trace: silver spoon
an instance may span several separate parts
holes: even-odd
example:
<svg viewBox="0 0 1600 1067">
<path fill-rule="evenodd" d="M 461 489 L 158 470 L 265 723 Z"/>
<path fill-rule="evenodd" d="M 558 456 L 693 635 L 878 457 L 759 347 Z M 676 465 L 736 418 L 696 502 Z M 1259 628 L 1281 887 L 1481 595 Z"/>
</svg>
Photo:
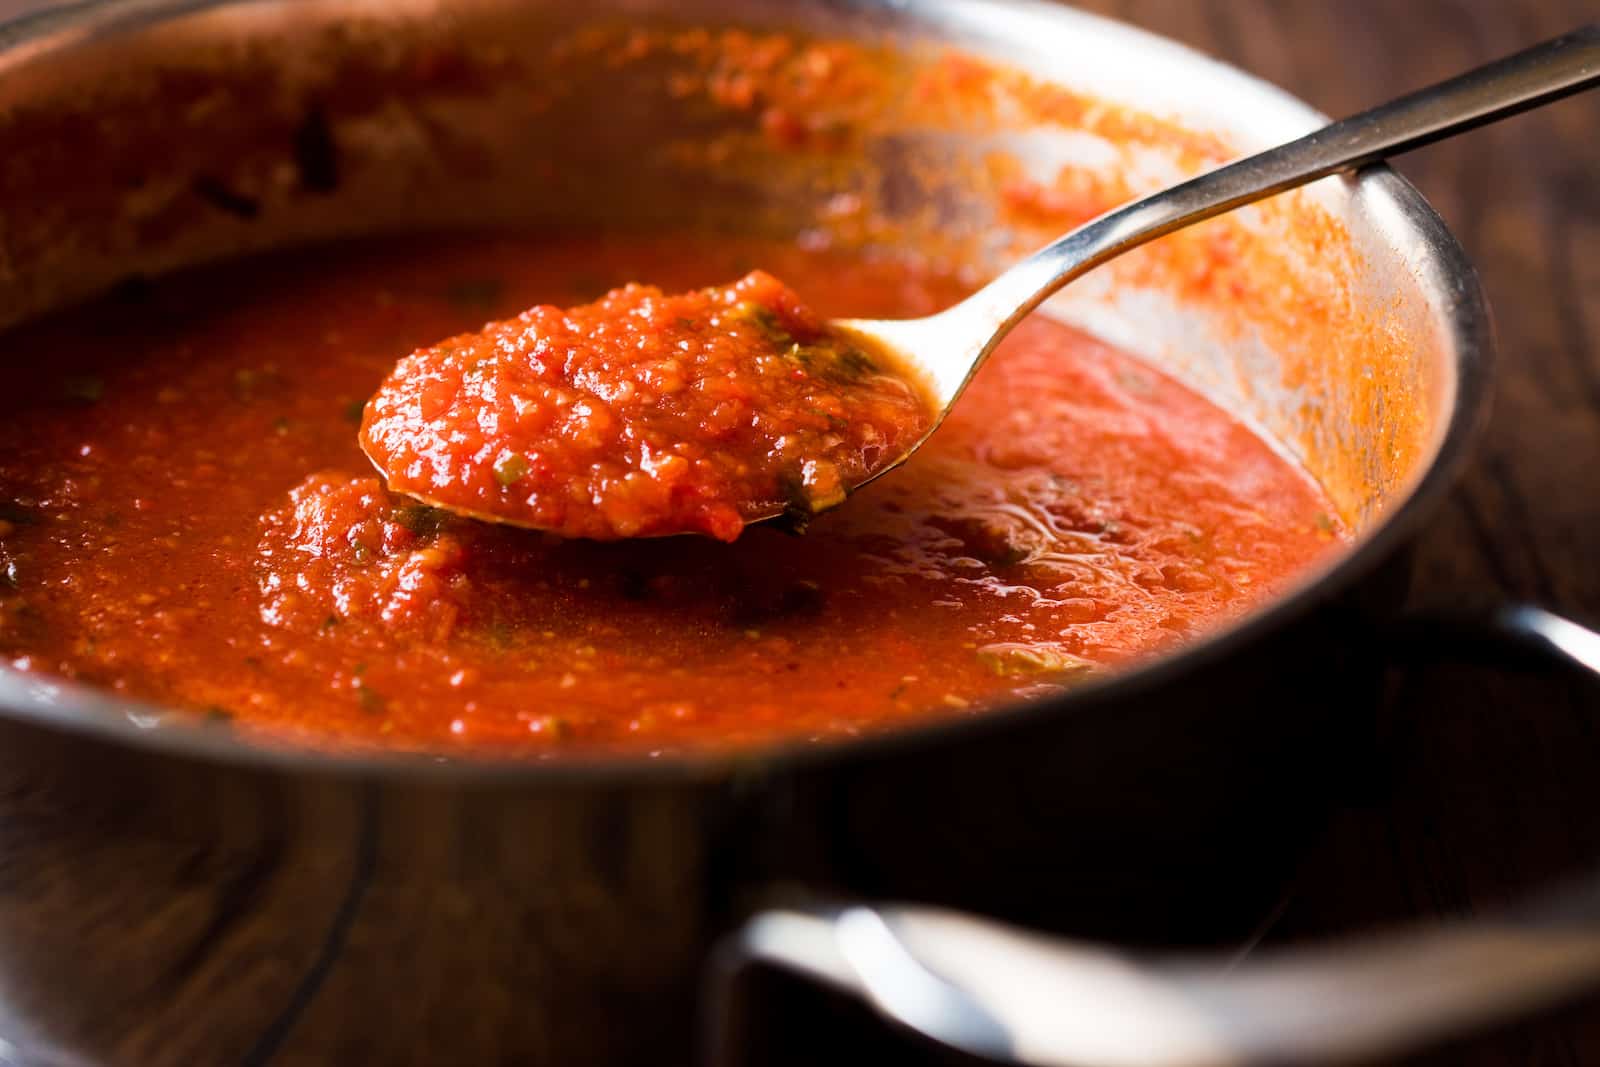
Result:
<svg viewBox="0 0 1600 1067">
<path fill-rule="evenodd" d="M 907 320 L 836 320 L 830 325 L 869 349 L 889 353 L 926 384 L 936 414 L 926 432 L 909 449 L 846 490 L 851 492 L 905 463 L 942 423 L 982 363 L 1016 324 L 1052 294 L 1082 274 L 1142 244 L 1223 213 L 1338 172 L 1351 170 L 1573 93 L 1600 83 L 1600 25 L 1593 25 L 1335 123 L 1293 141 L 1227 165 L 1104 214 L 1019 262 L 962 302 L 933 316 Z M 746 524 L 777 519 L 797 523 L 844 500 L 846 491 L 829 500 L 781 503 L 745 515 Z M 435 506 L 484 521 L 526 525 L 513 518 L 456 507 L 406 486 L 402 491 Z M 384 471 L 380 456 L 373 463 Z"/>
<path fill-rule="evenodd" d="M 1594 86 L 1600 79 L 1600 23 L 1589 26 L 1329 125 L 1296 140 L 1224 166 L 1101 215 L 1019 262 L 962 302 L 933 316 L 908 320 L 838 320 L 833 325 L 895 355 L 926 378 L 939 411 L 929 430 L 911 449 L 858 484 L 865 485 L 905 462 L 928 438 L 948 414 L 979 367 L 1017 323 L 1068 282 L 1123 253 L 1169 233 L 1335 173 L 1352 170 Z"/>
</svg>

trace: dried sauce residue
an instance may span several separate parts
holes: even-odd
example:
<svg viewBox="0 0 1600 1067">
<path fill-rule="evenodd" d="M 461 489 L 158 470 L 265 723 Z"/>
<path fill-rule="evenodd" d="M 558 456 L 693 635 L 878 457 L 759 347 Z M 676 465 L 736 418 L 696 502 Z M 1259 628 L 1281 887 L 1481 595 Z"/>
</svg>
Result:
<svg viewBox="0 0 1600 1067">
<path fill-rule="evenodd" d="M 1238 154 L 1227 138 L 952 50 L 912 57 L 875 45 L 735 30 L 620 28 L 586 31 L 566 54 L 589 62 L 663 64 L 661 78 L 674 98 L 708 109 L 733 123 L 717 138 L 675 143 L 667 149 L 680 166 L 751 177 L 810 167 L 819 223 L 806 237 L 812 244 L 916 246 L 949 263 L 988 263 L 991 268 L 1166 182 L 1215 166 Z M 1366 268 L 1343 224 L 1311 196 L 1291 194 L 1164 238 L 1111 264 L 1115 290 L 1153 289 L 1204 312 L 1218 348 L 1239 353 L 1257 345 L 1280 355 L 1264 379 L 1259 363 L 1191 367 L 1195 381 L 1243 406 L 1321 477 L 1345 519 L 1360 523 L 1402 486 L 1424 449 L 1433 387 L 1397 342 L 1400 307 L 1360 312 Z M 1110 149 L 1113 163 L 1065 162 L 1046 172 L 987 140 L 1065 133 L 1086 135 Z M 952 196 L 972 214 L 951 217 Z M 948 135 L 961 134 L 970 149 L 955 148 Z"/>
</svg>

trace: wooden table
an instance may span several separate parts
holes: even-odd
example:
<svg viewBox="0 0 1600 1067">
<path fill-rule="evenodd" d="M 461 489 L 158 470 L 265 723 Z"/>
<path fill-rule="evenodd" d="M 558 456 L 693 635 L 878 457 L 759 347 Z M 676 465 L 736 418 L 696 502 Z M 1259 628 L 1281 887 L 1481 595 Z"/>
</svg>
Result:
<svg viewBox="0 0 1600 1067">
<path fill-rule="evenodd" d="M 1477 266 L 1496 314 L 1501 358 L 1493 420 L 1461 485 L 1422 537 L 1413 598 L 1430 603 L 1497 598 L 1533 601 L 1590 622 L 1600 621 L 1600 174 L 1600 94 L 1590 94 L 1406 157 L 1398 165 L 1444 216 Z M 1570 679 L 1506 677 L 1477 669 L 1407 671 L 1394 678 L 1384 720 L 1383 767 L 1359 773 L 1332 828 L 1313 850 L 1280 912 L 1264 929 L 1264 944 L 1343 933 L 1405 918 L 1486 914 L 1547 879 L 1582 873 L 1600 858 L 1600 694 Z M 1179 39 L 1278 84 L 1330 114 L 1344 114 L 1600 17 L 1592 0 L 1081 0 L 1082 5 Z M 1600 1063 L 1600 1000 L 1592 999 L 1551 1016 L 1404 1062 L 1462 1066 Z"/>
</svg>

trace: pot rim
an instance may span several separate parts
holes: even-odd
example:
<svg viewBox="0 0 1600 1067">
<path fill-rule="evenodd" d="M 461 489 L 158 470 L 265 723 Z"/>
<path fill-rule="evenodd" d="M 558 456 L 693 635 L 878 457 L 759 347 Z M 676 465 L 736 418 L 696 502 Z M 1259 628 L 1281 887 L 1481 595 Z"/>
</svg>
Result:
<svg viewBox="0 0 1600 1067">
<path fill-rule="evenodd" d="M 202 721 L 185 721 L 157 706 L 119 699 L 93 687 L 0 667 L 0 715 L 97 740 L 173 755 L 261 770 L 324 775 L 432 780 L 477 784 L 632 783 L 722 780 L 766 775 L 823 763 L 840 764 L 961 742 L 1049 716 L 1088 714 L 1097 706 L 1120 703 L 1244 649 L 1350 586 L 1396 552 L 1437 506 L 1454 482 L 1487 415 L 1494 349 L 1489 310 L 1475 271 L 1458 241 L 1414 186 L 1382 163 L 1345 178 L 1365 203 L 1387 211 L 1386 225 L 1408 231 L 1418 249 L 1419 284 L 1439 302 L 1456 379 L 1433 455 L 1403 497 L 1346 551 L 1255 611 L 1148 663 L 1054 697 L 1011 702 L 965 718 L 937 718 L 855 738 L 783 741 L 746 749 L 689 751 L 663 756 L 601 750 L 531 759 L 372 751 L 328 751 L 241 740 L 231 729 Z M 0 22 L 0 69 L 101 35 L 216 8 L 248 5 L 259 0 L 85 0 Z M 1309 127 L 1328 118 L 1273 84 L 1162 35 L 1113 19 L 1038 0 L 954 0 L 953 9 L 999 8 L 1008 14 L 1076 23 L 1196 66 L 1299 113 Z M 898 0 L 855 0 L 865 7 L 899 10 Z"/>
</svg>

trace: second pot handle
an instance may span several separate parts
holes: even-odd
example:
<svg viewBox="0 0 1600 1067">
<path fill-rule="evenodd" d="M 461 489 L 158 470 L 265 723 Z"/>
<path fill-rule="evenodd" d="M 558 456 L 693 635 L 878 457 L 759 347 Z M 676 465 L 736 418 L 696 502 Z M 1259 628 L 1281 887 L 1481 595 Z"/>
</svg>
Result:
<svg viewBox="0 0 1600 1067">
<path fill-rule="evenodd" d="M 1243 959 L 1139 955 L 1111 947 L 1048 937 L 949 911 L 906 905 L 852 905 L 771 910 L 754 916 L 726 946 L 717 978 L 723 985 L 717 1011 L 727 1011 L 727 988 L 750 963 L 776 965 L 860 997 L 883 1015 L 938 1042 L 997 1061 L 1046 1067 L 1195 1067 L 1336 1062 L 1402 1050 L 1550 1004 L 1600 982 L 1600 881 L 1599 877 L 1497 920 L 1430 924 L 1318 946 L 1264 952 Z M 1413 616 L 1393 631 L 1394 651 L 1409 658 L 1495 657 L 1515 663 L 1564 663 L 1600 679 L 1600 634 L 1536 607 L 1512 606 L 1476 616 Z"/>
</svg>

